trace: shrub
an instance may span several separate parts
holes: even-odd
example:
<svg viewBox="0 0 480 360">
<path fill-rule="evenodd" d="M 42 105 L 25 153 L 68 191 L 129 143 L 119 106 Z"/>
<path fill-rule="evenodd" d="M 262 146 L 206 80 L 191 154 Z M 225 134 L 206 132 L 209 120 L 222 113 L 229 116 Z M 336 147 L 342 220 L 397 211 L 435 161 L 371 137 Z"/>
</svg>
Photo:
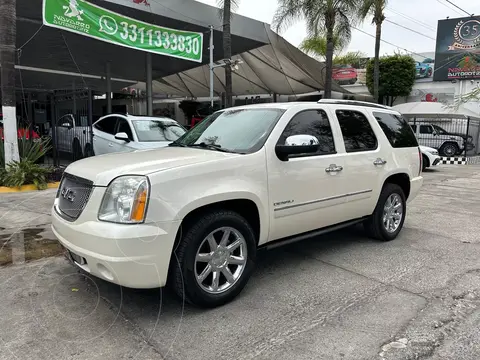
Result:
<svg viewBox="0 0 480 360">
<path fill-rule="evenodd" d="M 26 184 L 33 184 L 40 190 L 47 189 L 47 177 L 51 170 L 52 169 L 43 167 L 29 160 L 23 159 L 19 161 L 14 161 L 6 165 L 6 167 L 3 176 L 3 185 L 10 187 L 19 187 Z"/>
</svg>

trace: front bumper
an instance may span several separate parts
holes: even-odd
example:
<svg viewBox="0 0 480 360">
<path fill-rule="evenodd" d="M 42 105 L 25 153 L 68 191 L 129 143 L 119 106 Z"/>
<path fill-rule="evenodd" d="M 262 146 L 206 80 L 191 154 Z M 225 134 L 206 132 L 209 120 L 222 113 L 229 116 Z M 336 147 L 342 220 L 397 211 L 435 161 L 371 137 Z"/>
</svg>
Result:
<svg viewBox="0 0 480 360">
<path fill-rule="evenodd" d="M 52 231 L 62 245 L 74 255 L 75 265 L 94 276 L 119 285 L 132 288 L 156 288 L 165 286 L 167 279 L 169 265 L 177 230 L 181 221 L 164 222 L 134 225 L 117 224 L 97 221 L 97 209 L 102 197 L 95 193 L 78 219 L 73 222 L 66 221 L 58 214 L 56 209 L 52 209 Z M 94 192 L 100 191 L 97 187 Z"/>
</svg>

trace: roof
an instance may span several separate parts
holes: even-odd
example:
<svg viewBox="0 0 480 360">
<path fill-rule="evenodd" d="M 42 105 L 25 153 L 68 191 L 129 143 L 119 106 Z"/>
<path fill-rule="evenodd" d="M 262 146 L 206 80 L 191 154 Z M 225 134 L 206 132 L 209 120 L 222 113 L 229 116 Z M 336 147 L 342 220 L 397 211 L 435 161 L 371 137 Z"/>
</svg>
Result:
<svg viewBox="0 0 480 360">
<path fill-rule="evenodd" d="M 268 24 L 264 24 L 262 31 L 267 35 L 269 44 L 245 51 L 232 57 L 233 60 L 239 60 L 243 63 L 238 64 L 238 70 L 232 72 L 233 96 L 264 94 L 298 95 L 314 91 L 324 90 L 325 81 L 325 64 L 317 61 L 304 53 L 271 30 Z M 204 65 L 158 79 L 153 84 L 153 92 L 186 97 L 209 97 L 209 65 Z M 225 80 L 223 67 L 216 67 L 214 71 L 214 96 L 220 96 L 225 90 Z M 333 81 L 332 91 L 343 93 L 351 93 Z M 145 83 L 141 82 L 136 86 L 145 89 Z"/>
<path fill-rule="evenodd" d="M 480 119 L 480 115 L 475 113 L 474 112 L 463 107 L 456 109 L 449 107 L 444 104 L 436 102 L 411 102 L 407 103 L 401 104 L 393 106 L 394 110 L 398 111 L 407 117 L 430 118 L 455 119 L 463 118 Z"/>
</svg>

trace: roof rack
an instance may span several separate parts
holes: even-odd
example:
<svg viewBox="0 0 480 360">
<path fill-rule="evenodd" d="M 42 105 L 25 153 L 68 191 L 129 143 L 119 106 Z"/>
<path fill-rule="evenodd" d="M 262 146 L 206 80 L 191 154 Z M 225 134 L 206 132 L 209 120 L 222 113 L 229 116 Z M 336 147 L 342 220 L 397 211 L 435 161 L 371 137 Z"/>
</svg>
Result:
<svg viewBox="0 0 480 360">
<path fill-rule="evenodd" d="M 362 101 L 350 100 L 330 99 L 321 99 L 316 103 L 327 104 L 337 104 L 352 105 L 370 107 L 384 109 L 392 109 L 391 107 L 384 105 Z"/>
</svg>

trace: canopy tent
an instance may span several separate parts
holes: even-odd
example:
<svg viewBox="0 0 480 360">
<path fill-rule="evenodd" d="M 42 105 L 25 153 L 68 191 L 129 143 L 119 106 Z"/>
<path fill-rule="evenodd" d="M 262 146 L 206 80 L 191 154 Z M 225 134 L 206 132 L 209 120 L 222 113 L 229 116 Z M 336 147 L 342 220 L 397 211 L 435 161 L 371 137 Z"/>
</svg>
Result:
<svg viewBox="0 0 480 360">
<path fill-rule="evenodd" d="M 252 50 L 248 50 L 232 57 L 232 59 L 243 61 L 234 72 L 232 77 L 233 87 L 233 95 L 266 94 L 296 95 L 324 89 L 325 81 L 325 65 L 310 57 L 289 43 L 283 38 L 271 30 L 268 24 L 264 24 L 264 30 L 270 43 Z M 209 64 L 198 67 L 154 80 L 153 89 L 154 93 L 180 96 L 185 97 L 209 97 Z M 214 94 L 219 97 L 225 90 L 224 69 L 218 66 L 214 71 Z M 350 93 L 333 81 L 332 90 L 343 93 Z M 136 88 L 145 89 L 145 83 L 137 83 Z"/>
<path fill-rule="evenodd" d="M 411 118 L 415 117 L 422 118 L 457 119 L 468 119 L 466 118 L 480 120 L 480 115 L 461 106 L 457 109 L 452 108 L 437 102 L 411 102 L 393 106 L 393 109 L 400 112 L 405 116 Z"/>
</svg>

